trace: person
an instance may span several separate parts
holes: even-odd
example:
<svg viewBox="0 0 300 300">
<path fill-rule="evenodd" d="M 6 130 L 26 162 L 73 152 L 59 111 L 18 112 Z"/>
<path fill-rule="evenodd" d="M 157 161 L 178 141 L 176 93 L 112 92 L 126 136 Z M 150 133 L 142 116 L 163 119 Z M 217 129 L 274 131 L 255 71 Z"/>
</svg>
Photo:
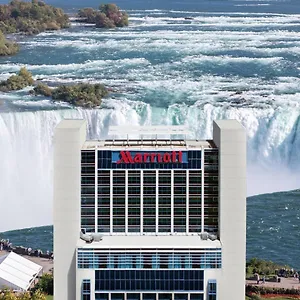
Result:
<svg viewBox="0 0 300 300">
<path fill-rule="evenodd" d="M 255 277 L 256 277 L 257 284 L 259 284 L 259 282 L 260 278 L 258 273 L 255 273 Z"/>
</svg>

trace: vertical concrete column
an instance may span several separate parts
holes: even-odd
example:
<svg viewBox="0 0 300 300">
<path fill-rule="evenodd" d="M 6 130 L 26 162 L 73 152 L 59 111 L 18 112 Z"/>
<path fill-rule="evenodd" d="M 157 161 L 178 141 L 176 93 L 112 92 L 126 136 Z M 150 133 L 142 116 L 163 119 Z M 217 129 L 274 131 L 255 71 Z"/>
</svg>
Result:
<svg viewBox="0 0 300 300">
<path fill-rule="evenodd" d="M 245 270 L 246 248 L 246 133 L 244 128 L 240 123 L 235 120 L 219 120 L 214 122 L 213 131 L 213 138 L 215 143 L 219 149 L 219 233 L 222 246 L 222 272 L 221 279 L 217 284 L 217 300 L 240 300 L 245 298 Z"/>
<path fill-rule="evenodd" d="M 53 209 L 54 225 L 54 300 L 72 300 L 76 299 L 76 246 L 79 239 L 80 227 L 80 202 L 81 181 L 80 177 L 81 173 L 81 148 L 86 139 L 86 122 L 83 120 L 64 120 L 55 128 L 54 139 L 54 211 Z"/>
</svg>

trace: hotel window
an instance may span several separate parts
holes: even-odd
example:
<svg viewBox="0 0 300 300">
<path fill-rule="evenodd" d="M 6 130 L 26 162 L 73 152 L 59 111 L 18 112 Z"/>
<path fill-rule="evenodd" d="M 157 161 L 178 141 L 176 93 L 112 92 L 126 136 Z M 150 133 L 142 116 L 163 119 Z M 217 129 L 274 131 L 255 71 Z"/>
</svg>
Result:
<svg viewBox="0 0 300 300">
<path fill-rule="evenodd" d="M 125 232 L 125 181 L 126 183 L 125 171 L 119 170 L 114 170 L 113 173 L 113 210 L 112 215 L 113 213 L 113 232 Z"/>
<path fill-rule="evenodd" d="M 84 279 L 82 282 L 82 300 L 90 300 L 91 298 L 91 285 L 90 280 Z"/>
<path fill-rule="evenodd" d="M 140 300 L 140 294 L 138 293 L 127 293 L 127 300 Z"/>
<path fill-rule="evenodd" d="M 95 296 L 95 300 L 108 300 L 109 296 L 108 293 L 96 293 Z"/>
<path fill-rule="evenodd" d="M 98 232 L 110 232 L 110 171 L 104 170 L 98 170 Z"/>
<path fill-rule="evenodd" d="M 158 214 L 158 231 L 161 232 L 171 232 L 171 171 L 165 170 L 160 170 L 159 173 L 159 181 L 158 185 L 159 185 L 158 205 L 159 209 Z"/>
<path fill-rule="evenodd" d="M 93 268 L 106 269 L 118 269 L 122 268 L 129 269 L 202 269 L 221 268 L 221 252 L 216 251 L 196 252 L 186 252 L 165 253 L 160 252 L 146 253 L 123 252 L 125 253 L 113 252 L 110 253 L 89 251 L 78 251 L 78 268 L 83 269 Z"/>
<path fill-rule="evenodd" d="M 95 232 L 95 170 L 95 151 L 82 151 L 81 154 L 81 228 L 84 228 L 86 232 Z"/>
<path fill-rule="evenodd" d="M 218 166 L 218 149 L 212 150 L 204 150 L 204 166 L 205 170 L 204 177 L 204 230 L 214 234 L 218 234 L 218 204 L 219 190 L 218 192 L 219 187 Z"/>
<path fill-rule="evenodd" d="M 128 170 L 128 232 L 140 232 L 140 228 L 141 220 L 140 216 L 141 212 L 140 208 L 141 190 L 141 172 L 139 171 L 132 170 Z"/>
<path fill-rule="evenodd" d="M 200 232 L 201 230 L 201 181 L 202 175 L 201 170 L 190 170 L 189 173 L 189 232 Z"/>
<path fill-rule="evenodd" d="M 187 182 L 186 181 L 186 171 L 174 170 L 174 232 L 186 232 L 186 191 L 187 193 L 186 186 Z"/>
<path fill-rule="evenodd" d="M 95 290 L 98 291 L 156 291 L 158 290 L 163 291 L 203 291 L 203 282 L 204 274 L 202 270 L 155 270 L 151 269 L 145 270 L 136 270 L 133 269 L 129 270 L 95 270 Z"/>
<path fill-rule="evenodd" d="M 215 300 L 217 299 L 216 282 L 215 280 L 209 280 L 208 283 L 208 300 Z"/>
<path fill-rule="evenodd" d="M 143 231 L 146 232 L 155 232 L 156 230 L 156 171 L 149 171 L 144 170 L 143 175 Z"/>
</svg>

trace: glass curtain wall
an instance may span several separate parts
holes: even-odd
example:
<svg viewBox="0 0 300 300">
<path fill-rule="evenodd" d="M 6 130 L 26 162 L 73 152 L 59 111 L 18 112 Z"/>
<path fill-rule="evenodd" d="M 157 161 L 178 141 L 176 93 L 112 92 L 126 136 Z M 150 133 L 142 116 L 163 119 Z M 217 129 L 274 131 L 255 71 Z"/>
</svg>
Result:
<svg viewBox="0 0 300 300">
<path fill-rule="evenodd" d="M 143 173 L 143 228 L 143 232 L 154 232 L 155 234 L 156 228 L 156 170 L 152 171 L 144 170 Z"/>
<path fill-rule="evenodd" d="M 187 214 L 186 207 L 187 196 L 186 177 L 186 171 L 184 170 L 174 170 L 174 232 L 186 232 L 186 212 Z"/>
<path fill-rule="evenodd" d="M 201 187 L 202 177 L 201 170 L 189 170 L 189 232 L 201 232 Z"/>
<path fill-rule="evenodd" d="M 128 170 L 128 232 L 140 232 L 141 226 L 140 227 L 141 221 L 140 214 L 141 212 L 141 208 L 140 210 L 141 205 L 140 200 L 141 202 L 141 173 L 138 169 L 137 171 L 132 170 Z"/>
<path fill-rule="evenodd" d="M 159 173 L 159 188 L 158 203 L 159 207 L 158 218 L 158 231 L 161 232 L 171 232 L 171 171 L 169 170 L 160 170 Z"/>
<path fill-rule="evenodd" d="M 204 176 L 204 230 L 208 232 L 218 234 L 218 187 L 219 183 L 218 170 L 218 149 L 212 150 L 204 150 L 204 171 L 205 169 Z"/>
<path fill-rule="evenodd" d="M 84 228 L 86 232 L 95 232 L 95 151 L 82 151 L 81 154 L 81 228 Z"/>
<path fill-rule="evenodd" d="M 113 173 L 113 232 L 125 232 L 125 185 L 126 179 L 125 174 L 125 170 L 114 170 Z"/>
<path fill-rule="evenodd" d="M 110 171 L 108 170 L 99 170 L 98 173 L 98 232 L 110 232 Z"/>
</svg>

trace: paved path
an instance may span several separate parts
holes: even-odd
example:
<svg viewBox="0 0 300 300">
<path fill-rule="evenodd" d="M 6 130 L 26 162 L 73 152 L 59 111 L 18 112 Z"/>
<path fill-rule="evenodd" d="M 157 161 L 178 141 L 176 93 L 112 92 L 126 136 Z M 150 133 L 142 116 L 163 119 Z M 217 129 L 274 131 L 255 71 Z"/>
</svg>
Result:
<svg viewBox="0 0 300 300">
<path fill-rule="evenodd" d="M 50 273 L 50 270 L 53 269 L 53 260 L 51 260 L 44 258 L 32 256 L 22 255 L 25 258 L 33 262 L 34 262 L 43 267 L 43 273 Z M 0 251 L 0 257 L 7 254 L 9 253 L 5 251 Z"/>
<path fill-rule="evenodd" d="M 265 283 L 260 282 L 259 286 L 274 287 L 278 288 L 299 289 L 300 291 L 300 284 L 298 279 L 292 278 L 286 278 L 280 277 L 281 281 L 282 282 L 270 282 L 266 281 Z M 250 285 L 257 285 L 256 280 L 246 280 L 246 283 Z"/>
</svg>

